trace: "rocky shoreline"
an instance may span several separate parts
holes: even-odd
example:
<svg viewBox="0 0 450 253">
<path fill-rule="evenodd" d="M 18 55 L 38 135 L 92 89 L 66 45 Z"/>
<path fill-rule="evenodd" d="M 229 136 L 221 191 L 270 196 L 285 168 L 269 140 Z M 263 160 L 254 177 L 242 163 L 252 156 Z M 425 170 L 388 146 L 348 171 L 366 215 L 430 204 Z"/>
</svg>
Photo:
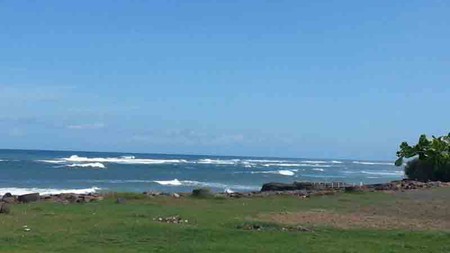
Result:
<svg viewBox="0 0 450 253">
<path fill-rule="evenodd" d="M 405 180 L 392 181 L 387 183 L 356 186 L 340 182 L 323 183 L 307 182 L 295 182 L 291 184 L 273 182 L 264 184 L 260 191 L 250 192 L 238 192 L 214 193 L 207 189 L 196 189 L 191 193 L 175 193 L 153 192 L 144 192 L 143 194 L 148 197 L 168 196 L 169 197 L 178 198 L 191 196 L 196 197 L 222 197 L 231 198 L 254 197 L 264 197 L 278 195 L 284 195 L 297 196 L 303 198 L 307 198 L 312 196 L 329 195 L 339 192 L 363 192 L 386 191 L 404 191 L 426 189 L 442 187 L 450 187 L 450 182 L 422 182 L 404 179 Z M 42 195 L 35 193 L 20 195 L 13 195 L 7 192 L 0 200 L 0 213 L 4 208 L 6 211 L 8 204 L 17 204 L 44 201 L 66 204 L 77 203 L 86 203 L 103 200 L 108 195 L 112 193 L 106 193 L 72 194 L 68 193 L 49 195 Z M 125 201 L 119 198 L 116 203 L 124 203 Z"/>
</svg>

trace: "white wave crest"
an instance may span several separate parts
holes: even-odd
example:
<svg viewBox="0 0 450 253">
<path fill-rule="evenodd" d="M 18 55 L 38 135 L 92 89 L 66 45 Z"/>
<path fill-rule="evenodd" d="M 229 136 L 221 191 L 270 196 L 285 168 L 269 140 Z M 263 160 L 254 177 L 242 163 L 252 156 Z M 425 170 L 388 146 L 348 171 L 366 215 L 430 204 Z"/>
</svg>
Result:
<svg viewBox="0 0 450 253">
<path fill-rule="evenodd" d="M 224 193 L 230 194 L 235 192 L 234 191 L 228 188 L 227 188 L 224 190 Z"/>
<path fill-rule="evenodd" d="M 276 174 L 286 176 L 294 176 L 295 174 L 298 170 L 277 170 L 275 171 L 252 171 L 249 173 L 254 174 Z"/>
<path fill-rule="evenodd" d="M 334 160 L 332 161 L 331 162 L 331 163 L 336 164 L 341 164 L 344 162 Z"/>
<path fill-rule="evenodd" d="M 88 168 L 88 167 L 95 168 L 99 168 L 104 169 L 107 167 L 104 164 L 96 162 L 97 163 L 80 163 L 70 164 L 66 166 L 69 167 L 75 167 Z"/>
<path fill-rule="evenodd" d="M 361 171 L 361 173 L 371 175 L 388 176 L 403 176 L 404 174 L 404 172 L 402 171 Z"/>
<path fill-rule="evenodd" d="M 320 164 L 316 164 L 298 163 L 268 163 L 266 164 L 262 164 L 262 166 L 267 167 L 323 167 L 327 168 L 328 167 L 332 167 L 332 165 Z"/>
<path fill-rule="evenodd" d="M 301 162 L 304 162 L 302 163 L 315 164 L 326 164 L 330 162 L 326 161 L 316 161 L 306 160 Z"/>
<path fill-rule="evenodd" d="M 316 171 L 320 171 L 322 172 L 325 170 L 321 168 L 313 168 L 312 170 Z"/>
<path fill-rule="evenodd" d="M 66 163 L 65 161 L 61 160 L 36 160 L 39 162 L 54 164 L 62 164 Z"/>
<path fill-rule="evenodd" d="M 293 176 L 296 174 L 292 171 L 288 170 L 280 170 L 277 172 L 281 175 L 288 176 Z"/>
<path fill-rule="evenodd" d="M 183 180 L 181 181 L 177 179 L 173 179 L 175 180 L 159 181 L 152 181 L 161 185 L 170 186 L 177 186 L 198 187 L 209 187 L 222 189 L 227 190 L 225 189 L 232 190 L 230 189 L 243 190 L 257 190 L 261 187 L 260 186 L 256 186 L 236 185 L 230 185 L 222 183 L 210 182 L 206 182 L 187 180 Z"/>
<path fill-rule="evenodd" d="M 183 183 L 178 180 L 179 179 L 173 179 L 175 180 L 159 181 L 154 181 L 154 182 L 159 184 L 161 185 L 176 186 L 181 186 L 182 184 Z"/>
<path fill-rule="evenodd" d="M 19 195 L 33 193 L 39 193 L 42 195 L 60 194 L 63 193 L 83 194 L 94 193 L 101 190 L 101 188 L 95 187 L 80 189 L 65 189 L 43 188 L 20 188 L 13 187 L 9 188 L 0 188 L 0 196 L 5 194 L 9 192 L 10 193 L 14 195 Z"/>
<path fill-rule="evenodd" d="M 119 184 L 136 183 L 153 183 L 156 181 L 152 180 L 137 180 L 139 179 L 133 180 L 112 180 L 93 180 L 87 179 L 89 180 L 71 180 L 71 182 L 80 182 L 78 181 L 93 183 L 102 183 L 115 184 Z"/>
<path fill-rule="evenodd" d="M 394 163 L 382 162 L 372 162 L 358 161 L 354 161 L 351 163 L 355 164 L 366 165 L 376 165 L 391 166 L 395 166 Z"/>
<path fill-rule="evenodd" d="M 202 164 L 206 164 L 223 165 L 234 165 L 236 164 L 241 160 L 237 159 L 228 160 L 212 159 L 201 159 L 197 161 L 194 163 Z"/>
<path fill-rule="evenodd" d="M 73 155 L 67 158 L 62 158 L 54 160 L 38 160 L 41 162 L 58 164 L 71 163 L 106 163 L 129 164 L 167 164 L 182 163 L 186 163 L 186 160 L 176 159 L 138 159 L 133 156 L 112 157 L 108 157 L 104 158 L 100 157 L 94 158 L 82 157 L 75 155 Z"/>
<path fill-rule="evenodd" d="M 286 163 L 290 161 L 282 160 L 276 160 L 260 159 L 246 159 L 245 161 L 253 163 Z"/>
</svg>

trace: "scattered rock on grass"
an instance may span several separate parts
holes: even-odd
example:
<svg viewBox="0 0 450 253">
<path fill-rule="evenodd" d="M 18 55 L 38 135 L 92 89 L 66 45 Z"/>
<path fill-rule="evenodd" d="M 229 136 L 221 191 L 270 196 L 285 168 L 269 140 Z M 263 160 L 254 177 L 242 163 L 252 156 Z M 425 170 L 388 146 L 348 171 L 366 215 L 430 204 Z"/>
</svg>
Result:
<svg viewBox="0 0 450 253">
<path fill-rule="evenodd" d="M 155 218 L 152 220 L 157 221 L 163 223 L 180 224 L 188 223 L 190 222 L 186 219 L 183 219 L 179 216 L 171 216 L 167 217 L 161 217 Z"/>
<path fill-rule="evenodd" d="M 245 224 L 238 225 L 237 228 L 239 229 L 253 231 L 274 231 L 295 232 L 311 232 L 311 230 L 302 226 L 283 226 L 276 224 L 272 224 L 266 223 L 268 224 L 260 223 L 243 223 Z"/>
<path fill-rule="evenodd" d="M 127 202 L 126 199 L 122 198 L 117 198 L 115 202 L 117 204 L 125 204 Z"/>
</svg>

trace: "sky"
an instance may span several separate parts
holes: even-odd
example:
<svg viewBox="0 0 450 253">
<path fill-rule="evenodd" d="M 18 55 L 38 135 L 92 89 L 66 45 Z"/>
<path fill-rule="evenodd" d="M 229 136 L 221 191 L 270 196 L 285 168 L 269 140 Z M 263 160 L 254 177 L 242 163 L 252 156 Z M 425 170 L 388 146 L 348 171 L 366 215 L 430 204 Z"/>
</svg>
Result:
<svg viewBox="0 0 450 253">
<path fill-rule="evenodd" d="M 449 103 L 450 99 L 450 2 L 430 0 L 322 1 L 279 0 L 215 1 L 118 1 L 0 0 L 0 148 L 78 150 L 227 155 L 392 160 L 401 141 L 415 142 L 420 134 L 443 135 L 450 131 Z"/>
</svg>

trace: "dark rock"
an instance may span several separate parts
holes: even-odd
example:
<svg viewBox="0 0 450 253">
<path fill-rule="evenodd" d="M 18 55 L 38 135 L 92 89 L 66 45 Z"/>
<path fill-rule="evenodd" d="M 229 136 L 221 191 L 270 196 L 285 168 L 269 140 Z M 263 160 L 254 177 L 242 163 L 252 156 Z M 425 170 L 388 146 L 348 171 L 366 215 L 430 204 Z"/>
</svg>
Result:
<svg viewBox="0 0 450 253">
<path fill-rule="evenodd" d="M 18 201 L 22 203 L 26 203 L 39 201 L 40 197 L 40 194 L 38 193 L 33 193 L 29 194 L 26 194 L 18 196 Z"/>
<path fill-rule="evenodd" d="M 297 185 L 293 184 L 289 184 L 272 182 L 270 183 L 263 184 L 261 191 L 263 192 L 266 191 L 290 191 L 297 190 Z"/>
<path fill-rule="evenodd" d="M 5 193 L 3 196 L 3 198 L 7 198 L 12 197 L 14 196 L 12 194 L 8 192 L 9 193 Z"/>
<path fill-rule="evenodd" d="M 210 189 L 206 188 L 197 188 L 199 189 L 194 189 L 192 192 L 192 196 L 195 197 L 204 198 L 213 197 L 214 195 L 211 191 Z"/>
<path fill-rule="evenodd" d="M 115 202 L 115 203 L 120 204 L 126 204 L 127 200 L 126 202 L 126 199 L 122 198 L 117 198 Z"/>
<path fill-rule="evenodd" d="M 349 186 L 347 184 L 340 182 L 323 183 L 309 182 L 295 182 L 291 184 L 270 182 L 272 183 L 267 183 L 263 185 L 261 191 L 297 191 L 302 190 L 311 191 L 334 190 L 342 190 L 345 186 Z"/>
<path fill-rule="evenodd" d="M 362 192 L 363 190 L 363 188 L 359 186 L 347 186 L 344 188 L 345 192 L 349 193 L 356 192 Z"/>
<path fill-rule="evenodd" d="M 151 197 L 155 197 L 161 195 L 161 192 L 155 192 L 151 191 L 149 192 L 144 192 L 143 194 L 148 196 Z"/>
<path fill-rule="evenodd" d="M 16 198 L 13 196 L 11 197 L 4 197 L 3 196 L 2 201 L 6 203 L 13 204 L 17 202 Z"/>
<path fill-rule="evenodd" d="M 10 209 L 9 204 L 5 203 L 0 203 L 0 214 L 8 214 L 10 213 Z"/>
</svg>

